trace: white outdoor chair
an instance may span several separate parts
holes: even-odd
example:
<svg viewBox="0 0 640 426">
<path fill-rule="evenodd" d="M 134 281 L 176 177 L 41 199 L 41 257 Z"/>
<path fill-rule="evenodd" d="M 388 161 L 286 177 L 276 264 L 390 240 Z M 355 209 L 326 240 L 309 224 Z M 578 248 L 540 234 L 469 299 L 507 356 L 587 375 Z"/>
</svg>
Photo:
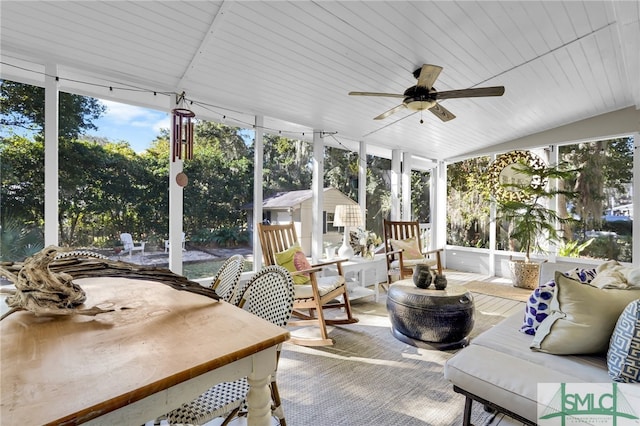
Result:
<svg viewBox="0 0 640 426">
<path fill-rule="evenodd" d="M 186 251 L 186 244 L 185 246 L 186 240 L 186 236 L 184 232 L 182 232 L 182 240 L 181 242 L 183 251 Z M 167 253 L 169 249 L 170 244 L 169 240 L 164 240 L 164 249 L 165 253 Z"/>
<path fill-rule="evenodd" d="M 120 239 L 124 247 L 123 252 L 129 252 L 129 256 L 131 256 L 133 251 L 140 251 L 143 256 L 144 254 L 145 242 L 137 243 L 140 245 L 135 245 L 131 233 L 120 233 Z"/>
</svg>

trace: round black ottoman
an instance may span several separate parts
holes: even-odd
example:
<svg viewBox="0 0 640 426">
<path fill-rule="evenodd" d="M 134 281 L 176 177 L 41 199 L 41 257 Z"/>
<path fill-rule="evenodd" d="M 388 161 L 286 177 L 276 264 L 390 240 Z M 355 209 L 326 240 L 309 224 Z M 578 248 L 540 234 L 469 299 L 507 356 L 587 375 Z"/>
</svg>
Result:
<svg viewBox="0 0 640 426">
<path fill-rule="evenodd" d="M 390 286 L 387 297 L 387 308 L 392 327 L 392 334 L 399 340 L 417 347 L 434 347 L 443 350 L 456 348 L 467 345 L 467 337 L 474 326 L 474 306 L 472 294 L 462 286 L 448 285 L 444 290 L 426 289 L 417 288 L 411 280 L 400 280 Z"/>
</svg>

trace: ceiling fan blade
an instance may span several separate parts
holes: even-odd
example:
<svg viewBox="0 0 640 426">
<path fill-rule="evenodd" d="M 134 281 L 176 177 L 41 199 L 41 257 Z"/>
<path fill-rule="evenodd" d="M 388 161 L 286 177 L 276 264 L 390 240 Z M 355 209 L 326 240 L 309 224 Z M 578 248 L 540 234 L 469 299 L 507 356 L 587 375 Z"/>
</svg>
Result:
<svg viewBox="0 0 640 426">
<path fill-rule="evenodd" d="M 430 111 L 444 122 L 454 119 L 456 116 L 448 110 L 439 104 L 437 102 L 434 106 L 429 109 Z"/>
<path fill-rule="evenodd" d="M 385 118 L 401 110 L 406 108 L 405 104 L 401 104 L 397 106 L 375 117 L 374 116 L 374 120 L 380 120 Z"/>
<path fill-rule="evenodd" d="M 472 88 L 468 89 L 454 90 L 439 92 L 435 92 L 436 99 L 440 100 L 445 99 L 459 98 L 478 97 L 497 96 L 501 96 L 504 94 L 505 90 L 504 86 L 493 86 L 495 87 Z"/>
<path fill-rule="evenodd" d="M 428 64 L 424 64 L 421 69 L 418 79 L 417 86 L 425 87 L 431 89 L 434 83 L 443 69 L 442 67 Z"/>
<path fill-rule="evenodd" d="M 402 94 L 379 93 L 377 92 L 361 92 L 353 91 L 348 93 L 349 95 L 354 96 L 372 96 L 387 97 L 404 98 L 404 95 Z"/>
</svg>

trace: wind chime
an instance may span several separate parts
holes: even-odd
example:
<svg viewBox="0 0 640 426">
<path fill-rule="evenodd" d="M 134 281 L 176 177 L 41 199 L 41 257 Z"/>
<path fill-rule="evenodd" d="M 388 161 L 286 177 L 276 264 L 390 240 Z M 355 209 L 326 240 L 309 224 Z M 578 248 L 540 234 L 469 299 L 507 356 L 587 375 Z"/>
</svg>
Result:
<svg viewBox="0 0 640 426">
<path fill-rule="evenodd" d="M 185 107 L 185 94 L 184 91 L 181 95 L 177 96 L 176 104 L 181 107 L 172 110 L 173 141 L 172 142 L 173 147 L 172 152 L 172 161 L 175 162 L 176 158 L 181 159 L 189 160 L 193 158 L 193 136 L 194 124 L 192 120 L 195 116 L 195 113 Z"/>
</svg>

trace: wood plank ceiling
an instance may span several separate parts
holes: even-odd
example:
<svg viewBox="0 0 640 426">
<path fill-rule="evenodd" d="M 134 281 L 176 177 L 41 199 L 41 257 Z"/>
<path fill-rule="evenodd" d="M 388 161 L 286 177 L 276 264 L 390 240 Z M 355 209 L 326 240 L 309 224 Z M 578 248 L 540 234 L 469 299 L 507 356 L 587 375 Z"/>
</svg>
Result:
<svg viewBox="0 0 640 426">
<path fill-rule="evenodd" d="M 327 144 L 355 148 L 358 141 L 367 141 L 372 153 L 385 156 L 394 148 L 433 160 L 448 160 L 517 143 L 513 142 L 564 125 L 625 109 L 637 117 L 640 101 L 640 1 L 420 1 L 86 1 L 4 1 L 0 3 L 2 78 L 41 83 L 45 64 L 56 63 L 62 89 L 157 108 L 170 109 L 169 95 L 160 101 L 159 93 L 186 93 L 199 117 L 250 126 L 255 115 L 264 116 L 268 131 L 309 140 L 313 129 L 338 133 L 326 139 Z M 502 85 L 507 89 L 503 97 L 451 99 L 441 103 L 458 117 L 445 123 L 430 113 L 404 110 L 378 122 L 372 118 L 400 103 L 401 99 L 347 96 L 349 90 L 400 93 L 416 82 L 411 72 L 426 62 L 444 67 L 434 86 L 440 90 Z M 640 118 L 630 128 L 640 132 Z"/>
</svg>

